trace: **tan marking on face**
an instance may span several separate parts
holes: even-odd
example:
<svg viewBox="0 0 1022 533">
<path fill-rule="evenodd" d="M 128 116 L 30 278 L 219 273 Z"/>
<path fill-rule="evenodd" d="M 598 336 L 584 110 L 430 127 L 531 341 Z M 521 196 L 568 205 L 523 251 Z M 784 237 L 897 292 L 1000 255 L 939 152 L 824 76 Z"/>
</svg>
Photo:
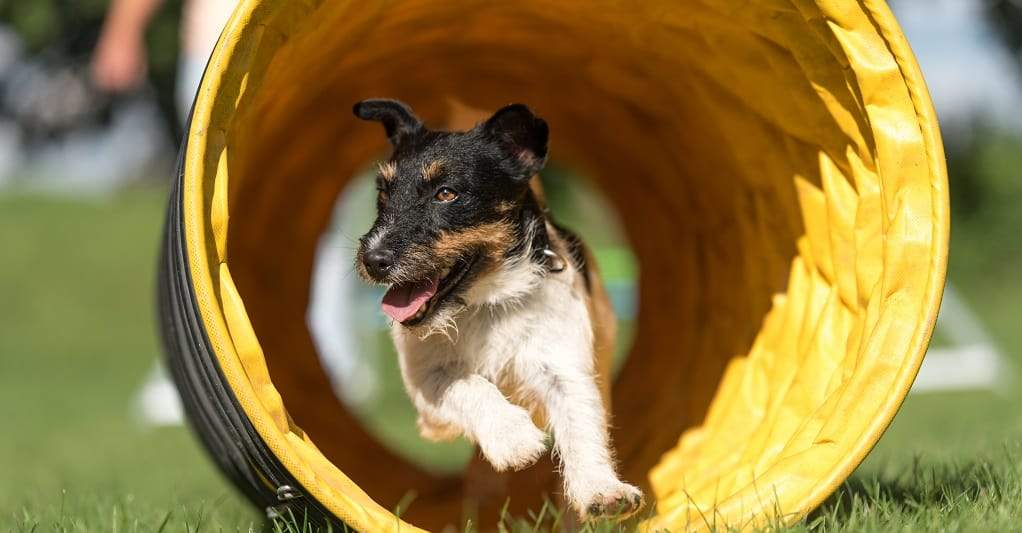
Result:
<svg viewBox="0 0 1022 533">
<path fill-rule="evenodd" d="M 390 161 L 379 164 L 379 173 L 382 178 L 386 181 L 392 181 L 396 177 L 397 171 L 397 167 L 395 163 Z"/>
<path fill-rule="evenodd" d="M 511 247 L 514 242 L 514 233 L 510 224 L 505 221 L 497 221 L 457 231 L 442 233 L 434 246 L 436 257 L 443 262 L 453 262 L 472 250 L 479 249 L 494 259 Z"/>
<path fill-rule="evenodd" d="M 434 160 L 423 165 L 422 172 L 423 179 L 428 182 L 437 177 L 443 169 L 443 160 Z"/>
</svg>

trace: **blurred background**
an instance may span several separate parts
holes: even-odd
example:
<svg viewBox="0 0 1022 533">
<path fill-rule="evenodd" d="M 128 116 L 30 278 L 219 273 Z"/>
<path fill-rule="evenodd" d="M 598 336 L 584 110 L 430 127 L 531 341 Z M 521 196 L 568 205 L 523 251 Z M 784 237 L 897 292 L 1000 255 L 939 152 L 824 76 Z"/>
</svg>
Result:
<svg viewBox="0 0 1022 533">
<path fill-rule="evenodd" d="M 182 421 L 175 393 L 160 369 L 154 305 L 156 257 L 170 178 L 190 101 L 210 48 L 233 0 L 0 0 L 0 403 L 6 424 L 0 438 L 0 526 L 9 530 L 249 530 L 264 520 L 217 474 Z M 950 174 L 953 226 L 948 290 L 931 351 L 903 411 L 856 478 L 897 480 L 911 464 L 959 464 L 1017 449 L 1022 437 L 1022 397 L 1017 388 L 1022 362 L 1022 142 L 1022 3 L 1011 0 L 902 0 L 891 2 L 922 66 L 940 118 Z M 405 455 L 437 469 L 458 469 L 472 452 L 465 444 L 426 445 L 414 435 L 414 416 L 397 379 L 396 361 L 375 306 L 380 295 L 351 276 L 351 243 L 372 221 L 373 191 L 369 179 L 358 180 L 338 203 L 337 215 L 319 250 L 308 319 L 324 361 L 342 396 L 381 439 Z M 623 327 L 621 347 L 627 347 L 634 302 L 635 265 L 612 211 L 597 191 L 555 164 L 545 176 L 555 214 L 594 245 Z"/>
</svg>

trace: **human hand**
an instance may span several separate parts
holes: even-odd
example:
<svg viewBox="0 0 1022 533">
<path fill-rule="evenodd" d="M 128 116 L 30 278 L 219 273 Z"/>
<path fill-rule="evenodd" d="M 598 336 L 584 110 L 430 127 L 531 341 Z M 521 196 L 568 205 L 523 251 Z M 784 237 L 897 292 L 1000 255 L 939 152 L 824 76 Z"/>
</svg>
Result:
<svg viewBox="0 0 1022 533">
<path fill-rule="evenodd" d="M 147 71 L 146 50 L 142 35 L 128 34 L 127 32 L 104 29 L 93 55 L 91 65 L 91 72 L 94 83 L 101 89 L 112 92 L 126 92 L 139 86 L 143 80 Z"/>
</svg>

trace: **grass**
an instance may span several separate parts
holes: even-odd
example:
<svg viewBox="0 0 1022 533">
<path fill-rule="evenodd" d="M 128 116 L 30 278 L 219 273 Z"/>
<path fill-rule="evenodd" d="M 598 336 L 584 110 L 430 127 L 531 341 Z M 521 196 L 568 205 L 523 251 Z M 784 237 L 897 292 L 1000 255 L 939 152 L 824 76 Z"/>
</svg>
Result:
<svg viewBox="0 0 1022 533">
<path fill-rule="evenodd" d="M 85 202 L 10 193 L 0 195 L 0 402 L 4 425 L 0 438 L 0 531 L 129 532 L 308 531 L 301 519 L 270 524 L 219 476 L 186 428 L 143 429 L 133 417 L 130 400 L 159 353 L 153 321 L 153 274 L 164 205 L 164 190 L 144 189 L 129 190 L 110 199 Z M 1022 523 L 1022 394 L 1009 393 L 973 392 L 913 395 L 865 465 L 823 506 L 790 531 L 1007 531 Z M 1016 319 L 1022 312 L 1022 283 L 1014 277 L 955 279 L 963 296 L 973 304 L 1017 367 L 1022 340 Z M 557 529 L 560 514 L 551 506 L 535 516 L 506 520 L 501 527 L 512 532 Z M 594 531 L 613 531 L 613 525 L 599 524 Z"/>
<path fill-rule="evenodd" d="M 137 190 L 103 201 L 85 203 L 49 198 L 9 196 L 0 199 L 0 394 L 5 429 L 0 446 L 0 531 L 159 531 L 232 531 L 258 527 L 262 519 L 214 470 L 186 428 L 143 430 L 133 417 L 130 400 L 159 353 L 154 326 L 154 267 L 164 204 L 163 191 Z"/>
<path fill-rule="evenodd" d="M 995 454 L 978 459 L 949 460 L 937 463 L 917 457 L 909 466 L 899 468 L 897 472 L 881 476 L 855 476 L 825 505 L 804 523 L 790 530 L 797 531 L 888 531 L 895 529 L 902 531 L 1007 531 L 1016 529 L 1022 518 L 1018 503 L 1022 497 L 1019 467 L 1020 456 L 1017 447 L 1004 447 L 1000 456 Z"/>
</svg>

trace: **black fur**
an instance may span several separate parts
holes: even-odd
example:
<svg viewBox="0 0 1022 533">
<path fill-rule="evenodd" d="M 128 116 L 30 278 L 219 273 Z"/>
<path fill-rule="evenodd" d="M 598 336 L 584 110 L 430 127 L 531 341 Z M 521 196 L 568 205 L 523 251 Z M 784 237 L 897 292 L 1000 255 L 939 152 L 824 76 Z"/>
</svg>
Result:
<svg viewBox="0 0 1022 533">
<path fill-rule="evenodd" d="M 379 121 L 383 123 L 388 138 L 393 145 L 399 144 L 407 138 L 412 136 L 421 131 L 422 127 L 421 121 L 408 106 L 395 100 L 379 99 L 369 99 L 356 103 L 353 107 L 353 113 L 361 119 Z"/>
</svg>

